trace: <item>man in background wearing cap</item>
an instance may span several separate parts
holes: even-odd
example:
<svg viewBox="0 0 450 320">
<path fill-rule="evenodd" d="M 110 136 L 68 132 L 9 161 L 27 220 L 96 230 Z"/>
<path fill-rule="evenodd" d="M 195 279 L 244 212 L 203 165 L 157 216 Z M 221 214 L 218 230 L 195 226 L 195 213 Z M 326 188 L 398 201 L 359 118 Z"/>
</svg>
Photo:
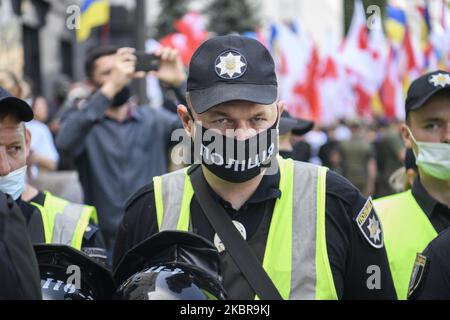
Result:
<svg viewBox="0 0 450 320">
<path fill-rule="evenodd" d="M 31 135 L 24 123 L 33 120 L 33 112 L 30 106 L 24 101 L 11 95 L 0 87 L 0 191 L 10 195 L 18 204 L 25 218 L 32 243 L 57 243 L 70 245 L 79 250 L 83 249 L 94 256 L 105 259 L 103 240 L 97 227 L 89 222 L 96 220 L 95 208 L 70 203 L 47 193 L 43 194 L 36 190 L 27 195 L 27 200 L 31 199 L 30 204 L 22 199 L 26 185 L 26 160 L 30 153 Z"/>
<path fill-rule="evenodd" d="M 194 155 L 202 165 L 194 165 L 187 171 L 178 171 L 158 178 L 135 194 L 128 203 L 126 213 L 119 230 L 114 259 L 116 265 L 127 251 L 151 235 L 164 230 L 190 230 L 213 242 L 220 252 L 225 287 L 231 299 L 254 299 L 255 293 L 208 222 L 190 182 L 189 175 L 203 176 L 212 197 L 223 207 L 261 263 L 283 299 L 388 299 L 396 297 L 383 244 L 382 231 L 376 215 L 371 206 L 347 180 L 325 168 L 277 157 L 278 129 L 279 118 L 283 110 L 283 102 L 277 102 L 278 89 L 273 60 L 267 49 L 256 40 L 239 36 L 224 36 L 210 39 L 201 45 L 191 60 L 187 88 L 188 106 L 179 105 L 178 111 L 188 135 L 194 140 Z M 223 146 L 232 145 L 238 150 L 237 156 L 227 148 L 211 146 L 209 135 Z M 373 282 L 373 265 L 380 267 L 375 271 L 377 280 Z M 368 233 L 369 218 L 373 233 Z"/>
<path fill-rule="evenodd" d="M 290 158 L 294 160 L 301 161 L 298 157 L 301 156 L 296 153 L 294 149 L 293 140 L 293 136 L 301 136 L 307 133 L 314 127 L 314 122 L 302 119 L 293 118 L 288 111 L 284 111 L 281 115 L 279 129 L 279 152 L 280 156 L 286 159 Z"/>
<path fill-rule="evenodd" d="M 428 244 L 432 240 L 442 231 L 450 226 L 450 73 L 442 71 L 437 71 L 425 75 L 414 81 L 409 88 L 405 105 L 406 113 L 406 122 L 402 128 L 402 136 L 407 148 L 412 148 L 415 155 L 418 168 L 418 175 L 411 190 L 376 200 L 375 206 L 381 220 L 385 234 L 385 242 L 392 275 L 396 289 L 398 298 L 403 300 L 407 297 L 409 280 L 417 252 L 422 252 Z"/>
</svg>

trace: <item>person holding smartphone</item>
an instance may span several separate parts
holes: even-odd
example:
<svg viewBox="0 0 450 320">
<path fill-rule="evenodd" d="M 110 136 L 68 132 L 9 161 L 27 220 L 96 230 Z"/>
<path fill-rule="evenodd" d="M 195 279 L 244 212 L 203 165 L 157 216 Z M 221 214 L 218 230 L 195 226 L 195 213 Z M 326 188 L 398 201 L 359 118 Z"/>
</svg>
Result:
<svg viewBox="0 0 450 320">
<path fill-rule="evenodd" d="M 150 181 L 153 177 L 167 172 L 167 152 L 172 131 L 182 126 L 177 116 L 161 108 L 135 108 L 130 102 L 131 92 L 130 83 L 133 79 L 142 78 L 149 74 L 155 75 L 161 81 L 171 86 L 179 86 L 185 82 L 186 77 L 184 67 L 176 50 L 164 46 L 153 54 L 159 59 L 159 69 L 148 72 L 136 70 L 137 59 L 134 48 L 101 47 L 93 50 L 88 56 L 85 63 L 86 81 L 93 90 L 89 98 L 83 103 L 69 110 L 63 117 L 60 131 L 56 138 L 56 144 L 60 151 L 74 158 L 84 193 L 85 203 L 95 206 L 98 210 L 99 224 L 108 248 L 112 248 L 116 231 L 124 212 L 124 206 L 128 197 Z"/>
</svg>

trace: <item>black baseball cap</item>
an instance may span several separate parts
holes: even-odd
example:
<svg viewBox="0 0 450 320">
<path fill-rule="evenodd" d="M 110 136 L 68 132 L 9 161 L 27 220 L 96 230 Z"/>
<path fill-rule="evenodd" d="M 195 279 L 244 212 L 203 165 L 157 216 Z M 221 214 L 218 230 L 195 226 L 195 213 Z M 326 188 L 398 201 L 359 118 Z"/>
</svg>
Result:
<svg viewBox="0 0 450 320">
<path fill-rule="evenodd" d="M 302 135 L 310 131 L 314 127 L 314 122 L 300 118 L 296 118 L 292 117 L 288 111 L 283 111 L 280 119 L 279 134 L 282 135 L 286 134 L 290 132 L 295 135 Z"/>
<path fill-rule="evenodd" d="M 191 59 L 187 84 L 187 92 L 193 107 L 196 113 L 203 113 L 215 106 L 222 103 L 235 100 L 242 100 L 267 105 L 274 103 L 278 97 L 278 88 L 274 62 L 272 57 L 268 50 L 258 41 L 249 37 L 234 35 L 214 37 L 204 42 L 196 51 Z"/>
<path fill-rule="evenodd" d="M 437 93 L 443 91 L 450 91 L 450 72 L 438 70 L 433 72 L 426 74 L 413 81 L 409 88 L 406 99 L 405 108 L 406 116 L 411 111 L 417 110 L 423 106 Z"/>
<path fill-rule="evenodd" d="M 7 91 L 1 87 L 0 88 L 0 108 L 6 106 L 17 109 L 18 113 L 19 116 L 21 121 L 28 122 L 32 120 L 34 116 L 32 109 L 29 105 L 28 103 L 23 100 L 13 96 Z"/>
</svg>

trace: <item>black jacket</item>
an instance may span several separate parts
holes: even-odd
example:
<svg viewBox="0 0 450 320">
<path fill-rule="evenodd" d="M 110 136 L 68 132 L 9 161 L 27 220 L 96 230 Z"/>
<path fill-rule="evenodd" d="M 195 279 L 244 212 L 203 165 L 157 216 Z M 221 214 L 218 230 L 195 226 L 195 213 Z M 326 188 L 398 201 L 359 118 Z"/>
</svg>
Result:
<svg viewBox="0 0 450 320">
<path fill-rule="evenodd" d="M 0 289 L 0 299 L 7 299 L 11 300 L 22 299 L 42 299 L 41 293 L 39 271 L 37 262 L 27 230 L 24 217 L 19 208 L 12 198 L 0 192 L 0 280 L 1 284 Z"/>
</svg>

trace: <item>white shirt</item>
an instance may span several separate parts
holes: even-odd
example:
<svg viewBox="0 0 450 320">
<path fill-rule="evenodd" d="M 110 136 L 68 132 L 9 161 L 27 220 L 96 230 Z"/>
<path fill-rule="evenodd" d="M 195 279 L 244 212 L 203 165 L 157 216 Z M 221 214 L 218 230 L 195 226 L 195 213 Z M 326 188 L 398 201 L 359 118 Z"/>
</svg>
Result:
<svg viewBox="0 0 450 320">
<path fill-rule="evenodd" d="M 59 155 L 56 149 L 52 135 L 49 129 L 45 124 L 37 120 L 33 120 L 25 124 L 27 128 L 31 134 L 31 151 L 37 154 L 42 157 L 44 157 L 57 163 L 59 159 Z M 33 174 L 37 174 L 36 168 L 33 169 Z"/>
</svg>

